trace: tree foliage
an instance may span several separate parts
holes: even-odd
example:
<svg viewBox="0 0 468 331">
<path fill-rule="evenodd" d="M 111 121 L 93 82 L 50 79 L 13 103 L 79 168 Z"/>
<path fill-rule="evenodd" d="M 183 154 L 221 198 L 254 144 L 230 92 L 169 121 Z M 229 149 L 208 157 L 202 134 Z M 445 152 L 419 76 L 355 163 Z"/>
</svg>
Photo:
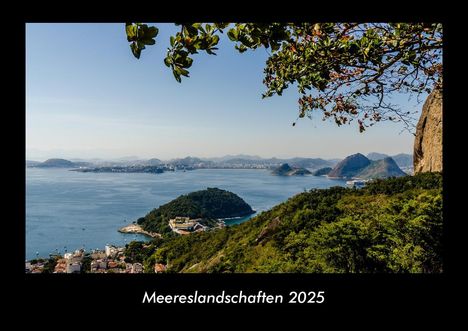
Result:
<svg viewBox="0 0 468 331">
<path fill-rule="evenodd" d="M 247 216 L 254 212 L 250 206 L 241 198 L 234 193 L 216 188 L 206 188 L 208 189 L 189 193 L 189 194 L 179 196 L 179 197 L 153 210 L 144 217 L 137 221 L 145 230 L 169 235 L 172 231 L 168 224 L 169 220 L 178 216 L 185 217 L 189 217 L 193 219 L 201 218 L 200 223 L 210 226 L 216 225 L 215 219 Z"/>
<path fill-rule="evenodd" d="M 407 129 L 414 126 L 411 111 L 399 109 L 390 99 L 394 93 L 409 93 L 419 95 L 430 92 L 434 88 L 441 88 L 442 62 L 442 25 L 437 23 L 237 23 L 177 23 L 181 30 L 170 38 L 170 45 L 164 62 L 172 71 L 176 80 L 181 83 L 181 76 L 189 77 L 189 69 L 193 62 L 192 56 L 202 51 L 215 56 L 221 33 L 227 30 L 227 35 L 240 53 L 262 47 L 270 51 L 264 70 L 265 97 L 280 95 L 291 85 L 296 85 L 300 96 L 298 100 L 300 118 L 307 116 L 312 117 L 315 112 L 320 112 L 323 119 L 333 119 L 339 125 L 357 121 L 360 132 L 380 121 L 402 121 Z M 134 55 L 138 58 L 146 45 L 152 45 L 158 29 L 140 23 L 126 23 L 127 38 Z"/>
</svg>

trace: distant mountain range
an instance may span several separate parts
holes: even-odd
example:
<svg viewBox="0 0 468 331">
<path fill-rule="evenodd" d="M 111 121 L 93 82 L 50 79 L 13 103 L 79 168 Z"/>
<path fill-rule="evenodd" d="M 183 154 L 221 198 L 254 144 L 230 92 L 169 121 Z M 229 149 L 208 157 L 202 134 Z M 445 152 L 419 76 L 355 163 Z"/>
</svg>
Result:
<svg viewBox="0 0 468 331">
<path fill-rule="evenodd" d="M 328 174 L 329 177 L 344 178 L 355 178 L 366 179 L 381 178 L 406 176 L 406 173 L 402 171 L 391 157 L 387 157 L 374 161 L 371 160 L 362 154 L 358 153 L 349 156 L 335 166 Z"/>
<path fill-rule="evenodd" d="M 46 168 L 74 168 L 87 166 L 91 165 L 90 163 L 86 162 L 73 162 L 65 159 L 53 158 L 54 159 L 49 159 L 43 162 L 31 161 L 27 160 L 25 164 L 29 167 Z"/>
<path fill-rule="evenodd" d="M 330 159 L 297 157 L 285 159 L 286 158 L 263 158 L 258 156 L 241 154 L 237 155 L 227 155 L 222 157 L 206 158 L 202 158 L 190 156 L 183 158 L 179 158 L 168 160 L 162 160 L 157 158 L 153 158 L 145 160 L 131 157 L 127 157 L 113 160 L 93 159 L 75 159 L 69 160 L 57 158 L 49 159 L 43 162 L 28 160 L 26 162 L 26 167 L 49 168 L 93 168 L 116 167 L 159 167 L 176 170 L 179 169 L 185 169 L 189 170 L 194 169 L 226 168 L 243 169 L 275 169 L 286 163 L 292 169 L 302 168 L 312 172 L 323 169 L 319 174 L 325 174 L 330 170 L 324 168 L 333 168 L 331 172 L 330 176 L 345 173 L 349 176 L 356 174 L 372 162 L 382 160 L 388 157 L 386 154 L 378 153 L 369 153 L 367 158 L 362 154 L 349 164 L 348 162 L 337 167 L 343 161 L 339 159 Z M 412 155 L 408 154 L 397 154 L 391 158 L 396 162 L 397 166 L 407 171 L 411 172 L 412 166 Z M 298 175 L 301 172 L 306 173 L 305 171 L 296 171 Z M 348 167 L 358 167 L 354 170 Z M 344 165 L 346 169 L 341 169 Z"/>
</svg>

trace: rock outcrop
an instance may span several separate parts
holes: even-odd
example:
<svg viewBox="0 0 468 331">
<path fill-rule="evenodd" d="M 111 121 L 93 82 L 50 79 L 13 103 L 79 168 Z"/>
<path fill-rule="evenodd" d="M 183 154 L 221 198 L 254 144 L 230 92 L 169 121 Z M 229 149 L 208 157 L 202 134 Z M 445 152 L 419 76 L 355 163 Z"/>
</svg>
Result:
<svg viewBox="0 0 468 331">
<path fill-rule="evenodd" d="M 442 89 L 435 89 L 428 97 L 423 106 L 422 113 L 416 128 L 416 135 L 414 147 L 414 173 L 441 171 L 443 167 L 442 162 L 442 111 L 443 104 Z"/>
</svg>

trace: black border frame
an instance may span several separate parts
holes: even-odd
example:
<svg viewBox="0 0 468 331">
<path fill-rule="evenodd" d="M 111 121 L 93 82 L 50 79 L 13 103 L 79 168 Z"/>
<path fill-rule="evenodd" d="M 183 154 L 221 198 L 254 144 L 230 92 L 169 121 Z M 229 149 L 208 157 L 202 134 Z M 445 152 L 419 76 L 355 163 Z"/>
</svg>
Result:
<svg viewBox="0 0 468 331">
<path fill-rule="evenodd" d="M 207 14 L 195 15 L 199 21 L 262 21 L 281 20 L 300 21 L 311 18 L 320 21 L 409 21 L 413 20 L 438 21 L 444 23 L 444 133 L 444 218 L 447 222 L 444 227 L 444 272 L 440 274 L 416 274 L 406 275 L 384 274 L 236 274 L 189 274 L 137 275 L 24 275 L 24 223 L 14 223 L 15 243 L 21 245 L 23 249 L 14 249 L 19 254 L 14 259 L 16 279 L 22 281 L 22 295 L 16 294 L 14 298 L 21 300 L 21 306 L 31 314 L 44 308 L 48 311 L 68 311 L 76 307 L 85 307 L 101 309 L 111 304 L 125 309 L 132 308 L 142 313 L 184 311 L 218 311 L 227 308 L 230 312 L 245 308 L 255 312 L 259 309 L 306 313 L 310 312 L 314 316 L 341 311 L 351 311 L 364 314 L 375 312 L 398 314 L 417 308 L 422 309 L 429 320 L 445 306 L 452 306 L 451 298 L 459 294 L 455 279 L 461 266 L 455 264 L 456 258 L 455 245 L 460 242 L 454 237 L 461 234 L 454 223 L 458 220 L 451 211 L 454 205 L 448 198 L 453 199 L 452 166 L 447 146 L 457 142 L 450 137 L 453 123 L 445 110 L 453 108 L 453 103 L 449 100 L 452 76 L 449 55 L 452 56 L 451 41 L 452 28 L 456 30 L 454 21 L 449 18 L 444 10 L 424 16 L 417 7 L 415 11 L 407 10 L 392 17 L 385 14 L 367 16 L 344 10 L 339 14 L 328 13 L 321 17 L 305 16 L 305 12 L 279 15 L 266 13 L 230 14 Z M 25 152 L 25 53 L 25 23 L 44 22 L 96 22 L 151 21 L 150 17 L 157 17 L 159 22 L 193 20 L 193 15 L 182 15 L 171 10 L 166 12 L 170 17 L 164 17 L 160 8 L 155 10 L 157 15 L 134 15 L 139 9 L 125 8 L 124 15 L 109 17 L 106 10 L 89 11 L 85 8 L 71 10 L 53 17 L 49 12 L 41 12 L 29 7 L 14 23 L 14 36 L 12 42 L 14 53 L 13 91 L 9 96 L 14 96 L 16 105 L 11 110 L 17 127 L 14 140 L 18 146 L 10 151 L 15 159 L 15 194 L 12 203 L 15 220 L 25 220 L 25 174 L 24 170 Z M 283 294 L 286 298 L 290 290 L 325 290 L 326 302 L 320 305 L 207 305 L 141 304 L 144 291 L 155 291 L 165 294 L 190 294 L 196 290 L 208 294 L 218 294 L 223 288 L 226 292 L 241 290 L 253 293 L 262 290 L 274 294 Z"/>
</svg>

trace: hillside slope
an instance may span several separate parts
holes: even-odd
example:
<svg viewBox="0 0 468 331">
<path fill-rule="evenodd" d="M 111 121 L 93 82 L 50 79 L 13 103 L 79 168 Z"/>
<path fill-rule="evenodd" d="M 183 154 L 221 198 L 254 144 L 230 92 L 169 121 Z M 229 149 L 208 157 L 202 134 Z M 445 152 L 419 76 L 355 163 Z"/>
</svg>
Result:
<svg viewBox="0 0 468 331">
<path fill-rule="evenodd" d="M 377 180 L 360 190 L 338 187 L 301 193 L 242 224 L 214 231 L 195 234 L 154 242 L 151 252 L 156 252 L 146 257 L 144 262 L 148 271 L 157 262 L 168 263 L 168 272 L 266 272 L 347 273 L 365 272 L 369 273 L 388 272 L 395 273 L 418 272 L 442 273 L 441 241 L 442 231 L 442 176 L 437 173 L 425 173 L 414 176 Z"/>
<path fill-rule="evenodd" d="M 384 178 L 391 177 L 395 177 L 406 176 L 406 173 L 401 170 L 396 163 L 391 157 L 387 157 L 378 161 L 374 161 L 357 174 L 356 176 L 363 179 Z"/>
</svg>

